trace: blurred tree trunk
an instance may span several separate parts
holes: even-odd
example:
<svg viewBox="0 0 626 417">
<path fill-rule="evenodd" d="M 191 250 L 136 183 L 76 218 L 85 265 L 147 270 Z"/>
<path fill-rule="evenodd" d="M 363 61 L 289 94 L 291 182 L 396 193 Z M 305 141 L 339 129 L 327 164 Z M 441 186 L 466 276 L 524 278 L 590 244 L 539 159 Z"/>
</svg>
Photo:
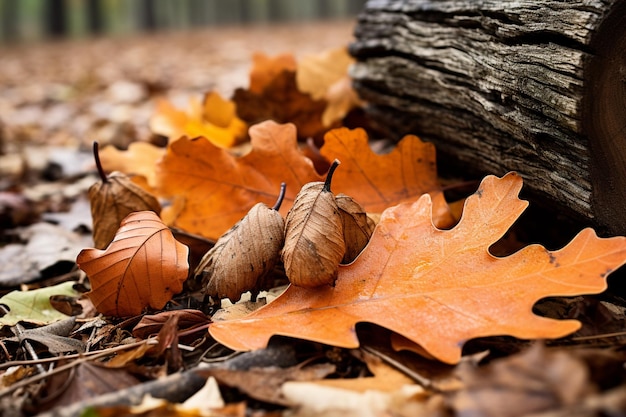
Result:
<svg viewBox="0 0 626 417">
<path fill-rule="evenodd" d="M 2 37 L 6 40 L 12 41 L 17 39 L 19 35 L 19 28 L 18 24 L 20 16 L 19 9 L 19 0 L 3 0 L 0 16 L 2 20 Z"/>
<path fill-rule="evenodd" d="M 95 34 L 99 34 L 103 32 L 103 18 L 102 14 L 103 12 L 102 7 L 101 0 L 86 0 L 85 16 L 89 33 Z"/>
<path fill-rule="evenodd" d="M 146 31 L 153 31 L 157 29 L 157 19 L 155 3 L 153 0 L 140 0 L 138 6 L 139 8 L 138 13 L 140 28 Z"/>
<path fill-rule="evenodd" d="M 47 35 L 51 37 L 61 37 L 65 35 L 67 31 L 66 4 L 64 0 L 47 0 L 45 3 L 46 7 L 44 9 L 44 25 Z"/>
</svg>

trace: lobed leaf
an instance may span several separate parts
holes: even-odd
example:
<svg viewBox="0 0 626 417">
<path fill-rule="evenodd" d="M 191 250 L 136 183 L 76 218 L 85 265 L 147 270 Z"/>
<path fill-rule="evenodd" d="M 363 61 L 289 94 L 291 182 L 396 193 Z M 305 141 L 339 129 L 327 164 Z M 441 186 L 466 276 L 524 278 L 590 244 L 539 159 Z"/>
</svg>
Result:
<svg viewBox="0 0 626 417">
<path fill-rule="evenodd" d="M 475 194 L 467 199 L 461 221 L 451 230 L 440 230 L 433 226 L 431 197 L 426 194 L 413 203 L 405 203 L 385 210 L 367 247 L 352 264 L 340 267 L 335 286 L 311 289 L 291 286 L 273 302 L 242 319 L 211 324 L 210 333 L 218 341 L 235 350 L 259 349 L 265 346 L 272 335 L 285 335 L 353 349 L 359 345 L 354 326 L 360 322 L 371 322 L 387 328 L 415 342 L 439 360 L 449 363 L 459 362 L 462 345 L 471 338 L 495 335 L 509 335 L 525 339 L 562 337 L 581 327 L 577 320 L 556 320 L 538 316 L 532 312 L 533 304 L 543 297 L 599 293 L 606 288 L 605 276 L 626 262 L 626 237 L 598 238 L 592 229 L 584 229 L 563 249 L 551 252 L 539 245 L 531 245 L 510 256 L 499 258 L 489 254 L 489 247 L 502 236 L 528 205 L 517 197 L 523 181 L 517 174 L 511 173 L 501 178 L 486 176 Z"/>
</svg>

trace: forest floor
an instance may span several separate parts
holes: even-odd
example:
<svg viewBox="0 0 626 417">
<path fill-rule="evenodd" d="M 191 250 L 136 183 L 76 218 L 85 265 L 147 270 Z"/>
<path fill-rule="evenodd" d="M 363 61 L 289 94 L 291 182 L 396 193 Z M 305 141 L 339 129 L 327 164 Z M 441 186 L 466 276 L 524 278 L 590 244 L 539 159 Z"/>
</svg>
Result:
<svg viewBox="0 0 626 417">
<path fill-rule="evenodd" d="M 47 330 L 37 334 L 36 320 L 0 325 L 0 407 L 5 415 L 21 416 L 53 411 L 61 415 L 205 415 L 238 416 L 292 415 L 503 416 L 531 415 L 552 416 L 626 415 L 625 324 L 626 304 L 618 287 L 599 296 L 544 299 L 534 310 L 554 318 L 582 320 L 583 328 L 569 338 L 535 343 L 504 336 L 479 339 L 466 344 L 462 363 L 453 366 L 409 352 L 395 352 L 386 342 L 389 332 L 375 326 L 358 325 L 361 349 L 348 349 L 296 339 L 275 338 L 267 348 L 238 355 L 206 336 L 207 316 L 181 316 L 180 332 L 172 331 L 180 347 L 160 343 L 156 353 L 143 340 L 149 334 L 136 332 L 140 316 L 125 320 L 114 320 L 98 315 L 83 297 L 55 298 L 53 305 L 75 319 L 68 331 Z M 253 54 L 261 52 L 271 56 L 288 52 L 298 57 L 350 44 L 354 21 L 269 26 L 227 27 L 185 32 L 0 46 L 0 298 L 14 290 L 31 291 L 77 280 L 83 285 L 86 277 L 74 264 L 80 250 L 93 246 L 87 189 L 98 180 L 92 154 L 93 141 L 125 149 L 133 142 L 162 143 L 163 139 L 151 131 L 150 124 L 158 98 L 165 98 L 182 109 L 194 98 L 214 90 L 228 98 L 236 88 L 247 87 Z M 89 344 L 93 355 L 67 355 L 63 362 L 51 359 L 71 350 L 72 340 Z M 569 224 L 565 236 L 554 240 L 560 244 L 572 238 Z M 197 392 L 200 402 L 181 404 Z"/>
</svg>

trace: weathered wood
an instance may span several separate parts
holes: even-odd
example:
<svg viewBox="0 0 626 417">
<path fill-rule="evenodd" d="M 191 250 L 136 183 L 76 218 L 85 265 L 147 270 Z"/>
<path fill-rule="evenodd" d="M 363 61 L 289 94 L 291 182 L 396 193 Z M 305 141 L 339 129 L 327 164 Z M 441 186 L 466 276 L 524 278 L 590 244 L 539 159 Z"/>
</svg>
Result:
<svg viewBox="0 0 626 417">
<path fill-rule="evenodd" d="M 511 170 L 517 171 L 525 178 L 525 187 L 542 200 L 554 202 L 559 209 L 576 217 L 591 221 L 613 233 L 626 233 L 626 2 L 618 0 L 528 0 L 506 1 L 472 0 L 370 0 L 359 18 L 351 51 L 358 60 L 352 71 L 356 89 L 369 104 L 368 110 L 378 126 L 391 136 L 413 133 L 436 143 L 441 160 L 452 161 L 471 172 L 501 174 Z"/>
</svg>

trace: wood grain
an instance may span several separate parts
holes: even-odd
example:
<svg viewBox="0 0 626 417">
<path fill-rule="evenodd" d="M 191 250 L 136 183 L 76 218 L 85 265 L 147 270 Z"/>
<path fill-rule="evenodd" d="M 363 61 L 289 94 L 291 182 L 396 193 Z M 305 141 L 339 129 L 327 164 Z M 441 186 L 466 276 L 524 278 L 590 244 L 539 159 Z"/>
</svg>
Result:
<svg viewBox="0 0 626 417">
<path fill-rule="evenodd" d="M 410 132 L 436 143 L 441 168 L 451 165 L 476 174 L 519 172 L 525 180 L 525 188 L 538 199 L 575 218 L 594 222 L 609 232 L 626 233 L 626 173 L 623 141 L 626 137 L 624 110 L 624 46 L 626 31 L 624 2 L 612 0 L 573 1 L 529 0 L 508 2 L 457 0 L 432 1 L 418 0 L 379 0 L 369 2 L 359 18 L 351 51 L 358 61 L 352 71 L 358 93 L 369 102 L 368 111 L 386 134 L 397 137 Z"/>
</svg>

